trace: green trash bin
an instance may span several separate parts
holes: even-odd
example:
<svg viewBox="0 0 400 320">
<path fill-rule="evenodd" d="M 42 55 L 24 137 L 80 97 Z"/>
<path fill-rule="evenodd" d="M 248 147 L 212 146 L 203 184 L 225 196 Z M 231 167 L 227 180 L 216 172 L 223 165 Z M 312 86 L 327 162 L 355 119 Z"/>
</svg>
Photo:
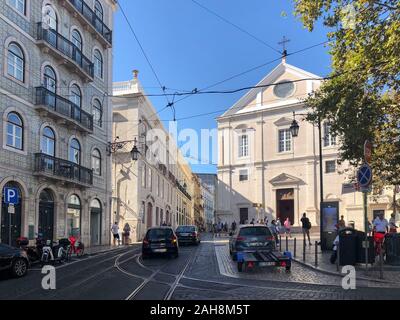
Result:
<svg viewBox="0 0 400 320">
<path fill-rule="evenodd" d="M 398 266 L 400 266 L 400 234 L 396 233 L 390 233 L 388 234 L 387 234 L 385 239 L 386 253 L 386 264 Z"/>
<path fill-rule="evenodd" d="M 355 265 L 357 260 L 357 238 L 355 230 L 351 228 L 345 228 L 339 231 L 339 255 L 338 257 L 340 266 L 349 265 Z"/>
</svg>

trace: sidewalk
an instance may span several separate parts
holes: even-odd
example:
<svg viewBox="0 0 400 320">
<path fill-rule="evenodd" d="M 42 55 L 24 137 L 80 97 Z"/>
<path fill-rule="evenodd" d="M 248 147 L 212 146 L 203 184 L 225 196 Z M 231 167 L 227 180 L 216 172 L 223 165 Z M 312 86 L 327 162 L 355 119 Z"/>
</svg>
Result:
<svg viewBox="0 0 400 320">
<path fill-rule="evenodd" d="M 330 264 L 330 257 L 333 251 L 327 251 L 321 252 L 320 246 L 317 246 L 317 255 L 315 248 L 315 242 L 319 240 L 319 234 L 310 235 L 312 246 L 308 246 L 308 240 L 305 251 L 305 255 L 303 258 L 303 236 L 297 234 L 288 239 L 288 250 L 294 255 L 295 250 L 297 255 L 292 257 L 294 260 L 310 268 L 332 275 L 342 276 L 341 272 L 342 266 L 338 268 L 337 264 Z M 400 266 L 383 265 L 383 279 L 380 279 L 380 272 L 379 265 L 377 262 L 374 266 L 368 265 L 368 270 L 366 273 L 365 265 L 359 264 L 355 266 L 357 273 L 357 279 L 362 280 L 366 280 L 385 283 L 395 283 L 400 285 Z M 282 237 L 281 250 L 286 252 L 286 237 Z M 296 251 L 294 248 L 294 238 L 296 238 Z"/>
</svg>

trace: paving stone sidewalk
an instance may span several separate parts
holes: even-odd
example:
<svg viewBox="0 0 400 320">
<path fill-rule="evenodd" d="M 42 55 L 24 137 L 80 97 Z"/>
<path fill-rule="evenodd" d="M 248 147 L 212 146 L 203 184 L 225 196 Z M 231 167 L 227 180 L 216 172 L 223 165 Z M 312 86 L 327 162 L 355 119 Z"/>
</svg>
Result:
<svg viewBox="0 0 400 320">
<path fill-rule="evenodd" d="M 315 249 L 315 241 L 319 242 L 319 235 L 311 235 L 311 241 L 312 245 L 307 244 L 305 248 L 305 256 L 303 257 L 303 235 L 296 235 L 288 239 L 288 251 L 291 251 L 293 255 L 295 251 L 297 255 L 293 258 L 298 262 L 310 268 L 329 274 L 333 274 L 340 275 L 341 273 L 342 267 L 335 264 L 330 264 L 330 258 L 332 251 L 327 251 L 321 252 L 320 246 L 317 246 L 317 255 Z M 376 262 L 374 266 L 368 265 L 368 271 L 366 271 L 365 265 L 360 264 L 356 264 L 357 278 L 363 280 L 368 280 L 377 282 L 397 284 L 400 286 L 400 266 L 392 266 L 384 264 L 383 267 L 383 279 L 380 279 L 380 273 L 379 264 Z M 286 237 L 281 237 L 282 241 L 281 245 L 282 251 L 286 251 Z M 294 238 L 296 238 L 296 251 L 294 248 Z"/>
</svg>

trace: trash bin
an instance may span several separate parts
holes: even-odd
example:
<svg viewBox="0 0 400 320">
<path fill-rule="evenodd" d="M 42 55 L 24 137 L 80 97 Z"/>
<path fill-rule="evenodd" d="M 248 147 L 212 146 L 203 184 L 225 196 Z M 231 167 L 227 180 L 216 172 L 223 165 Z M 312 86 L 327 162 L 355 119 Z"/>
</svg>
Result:
<svg viewBox="0 0 400 320">
<path fill-rule="evenodd" d="M 339 263 L 341 266 L 348 265 L 355 265 L 357 258 L 357 238 L 355 230 L 351 228 L 345 228 L 339 231 Z"/>
<path fill-rule="evenodd" d="M 365 263 L 365 248 L 363 244 L 365 240 L 365 232 L 360 231 L 356 230 L 355 233 L 356 233 L 357 241 L 357 258 L 356 262 L 362 264 L 360 263 Z M 374 242 L 373 237 L 370 236 L 366 239 L 368 239 L 368 264 L 372 264 L 375 263 L 375 257 Z"/>
<path fill-rule="evenodd" d="M 400 234 L 396 233 L 388 233 L 385 240 L 386 250 L 386 264 L 398 266 L 400 265 Z"/>
</svg>

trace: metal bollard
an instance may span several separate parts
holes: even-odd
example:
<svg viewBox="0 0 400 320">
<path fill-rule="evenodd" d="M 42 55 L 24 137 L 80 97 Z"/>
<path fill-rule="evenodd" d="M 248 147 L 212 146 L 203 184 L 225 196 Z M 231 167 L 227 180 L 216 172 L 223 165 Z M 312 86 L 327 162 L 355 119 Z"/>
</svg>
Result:
<svg viewBox="0 0 400 320">
<path fill-rule="evenodd" d="M 279 251 L 282 251 L 281 244 L 281 235 L 279 235 Z"/>
<path fill-rule="evenodd" d="M 288 236 L 286 236 L 286 251 L 288 251 Z"/>
<path fill-rule="evenodd" d="M 318 241 L 315 241 L 315 265 L 317 268 L 318 264 Z"/>
<path fill-rule="evenodd" d="M 383 279 L 383 256 L 382 247 L 382 243 L 380 243 L 380 255 L 379 253 L 380 259 L 380 279 Z"/>
<path fill-rule="evenodd" d="M 305 235 L 304 233 L 303 242 L 303 260 L 305 263 L 306 259 L 306 242 Z"/>
<path fill-rule="evenodd" d="M 337 253 L 337 257 L 336 262 L 337 271 L 339 272 L 339 267 L 340 261 L 339 263 L 340 255 L 340 247 L 338 242 L 337 247 L 337 251 L 336 249 Z"/>
<path fill-rule="evenodd" d="M 296 251 L 297 247 L 296 238 L 294 238 L 294 251 L 293 249 L 294 253 L 293 251 L 293 257 L 296 257 Z"/>
</svg>

